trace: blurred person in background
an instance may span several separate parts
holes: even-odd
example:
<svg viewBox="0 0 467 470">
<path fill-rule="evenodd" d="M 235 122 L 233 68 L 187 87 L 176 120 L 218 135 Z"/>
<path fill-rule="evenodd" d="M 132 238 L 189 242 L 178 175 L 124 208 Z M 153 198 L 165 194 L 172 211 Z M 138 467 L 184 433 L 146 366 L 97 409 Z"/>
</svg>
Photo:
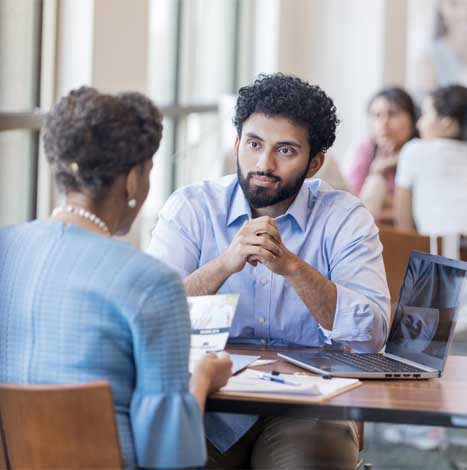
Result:
<svg viewBox="0 0 467 470">
<path fill-rule="evenodd" d="M 460 85 L 453 85 L 437 89 L 424 99 L 421 115 L 417 125 L 422 138 L 407 144 L 402 150 L 396 177 L 395 220 L 398 227 L 406 229 L 416 229 L 423 234 L 432 235 L 467 234 L 467 88 Z"/>
<path fill-rule="evenodd" d="M 44 131 L 44 147 L 59 189 L 64 193 L 65 204 L 55 210 L 51 218 L 0 229 L 0 382 L 19 384 L 75 384 L 107 379 L 111 384 L 124 468 L 177 468 L 204 465 L 206 453 L 202 414 L 207 395 L 225 384 L 230 374 L 231 362 L 228 357 L 208 357 L 199 363 L 189 383 L 188 360 L 191 330 L 186 297 L 180 278 L 168 266 L 111 236 L 127 233 L 147 196 L 154 153 L 158 150 L 162 134 L 162 115 L 149 99 L 138 93 L 107 95 L 83 86 L 63 97 L 47 116 Z"/>
<path fill-rule="evenodd" d="M 356 147 L 348 162 L 346 176 L 351 192 L 361 199 L 378 222 L 392 223 L 392 202 L 395 186 L 395 176 L 400 150 L 405 143 L 417 136 L 416 125 L 417 114 L 415 105 L 409 94 L 401 88 L 394 87 L 384 89 L 376 93 L 371 99 L 368 105 L 368 112 L 370 131 L 370 136 Z"/>
</svg>

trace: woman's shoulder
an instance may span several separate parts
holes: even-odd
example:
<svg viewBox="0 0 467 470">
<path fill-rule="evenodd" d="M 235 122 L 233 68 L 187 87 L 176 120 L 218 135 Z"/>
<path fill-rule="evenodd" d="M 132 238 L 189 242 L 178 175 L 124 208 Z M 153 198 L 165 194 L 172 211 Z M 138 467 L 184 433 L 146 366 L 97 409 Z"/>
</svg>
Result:
<svg viewBox="0 0 467 470">
<path fill-rule="evenodd" d="M 452 149 L 461 148 L 465 149 L 461 142 L 453 139 L 446 139 L 438 138 L 428 139 L 416 138 L 418 139 L 413 139 L 404 145 L 401 154 L 408 154 L 410 157 L 419 156 L 425 160 L 432 155 L 436 157 L 441 151 L 443 153 Z"/>
<path fill-rule="evenodd" d="M 159 302 L 181 296 L 184 292 L 181 280 L 177 273 L 168 265 L 162 261 L 151 256 L 123 240 L 100 237 L 91 245 L 97 259 L 101 256 L 102 262 L 96 261 L 93 268 L 89 268 L 93 277 L 99 279 L 106 293 L 111 295 L 116 304 L 120 304 L 123 310 L 127 311 L 129 316 L 133 316 L 147 300 L 157 298 Z"/>
<path fill-rule="evenodd" d="M 169 283 L 179 282 L 179 276 L 168 264 L 144 252 L 125 241 L 116 239 L 107 239 L 110 248 L 109 253 L 115 264 L 121 266 L 125 274 L 123 277 L 125 283 L 130 283 L 137 282 L 140 286 L 149 285 L 165 285 Z"/>
<path fill-rule="evenodd" d="M 0 228 L 0 237 L 4 242 L 12 244 L 13 251 L 23 246 L 33 252 L 39 251 L 35 248 L 40 246 L 43 253 L 46 249 L 49 257 L 54 257 L 57 264 L 79 265 L 81 269 L 92 271 L 113 271 L 115 283 L 120 279 L 127 280 L 132 277 L 140 279 L 173 280 L 177 278 L 176 272 L 163 262 L 145 253 L 124 240 L 111 238 L 71 225 L 66 225 L 59 221 L 51 221 L 35 220 L 31 222 Z"/>
<path fill-rule="evenodd" d="M 407 154 L 416 155 L 424 154 L 428 150 L 433 146 L 431 145 L 427 139 L 414 138 L 409 141 L 405 143 L 401 150 L 401 155 Z"/>
<path fill-rule="evenodd" d="M 121 239 L 112 238 L 71 225 L 66 225 L 59 221 L 47 222 L 36 221 L 18 228 L 22 233 L 27 235 L 33 232 L 40 235 L 37 240 L 38 244 L 43 240 L 55 245 L 53 255 L 62 258 L 68 257 L 68 264 L 73 264 L 80 267 L 80 274 L 87 272 L 94 277 L 99 273 L 101 278 L 109 280 L 110 272 L 112 276 L 111 281 L 113 285 L 125 289 L 132 286 L 137 286 L 139 291 L 147 286 L 155 283 L 175 282 L 177 275 L 171 268 L 161 261 L 143 252 L 126 241 Z"/>
</svg>

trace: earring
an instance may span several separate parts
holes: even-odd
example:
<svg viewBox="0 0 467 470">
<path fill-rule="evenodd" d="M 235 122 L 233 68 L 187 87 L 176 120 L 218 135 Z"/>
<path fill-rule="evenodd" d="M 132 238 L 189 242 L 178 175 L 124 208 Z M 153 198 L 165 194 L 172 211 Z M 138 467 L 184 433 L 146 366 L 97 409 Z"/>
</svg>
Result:
<svg viewBox="0 0 467 470">
<path fill-rule="evenodd" d="M 133 199 L 128 200 L 128 207 L 133 209 L 134 208 L 136 207 L 137 203 L 137 202 L 135 198 L 131 198 Z"/>
</svg>

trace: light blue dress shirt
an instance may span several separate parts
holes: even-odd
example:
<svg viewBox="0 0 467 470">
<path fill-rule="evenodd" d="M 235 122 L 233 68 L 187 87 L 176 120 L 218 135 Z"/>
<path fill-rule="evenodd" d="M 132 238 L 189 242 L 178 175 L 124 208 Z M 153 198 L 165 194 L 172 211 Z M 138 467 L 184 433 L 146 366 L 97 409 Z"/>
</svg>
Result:
<svg viewBox="0 0 467 470">
<path fill-rule="evenodd" d="M 229 337 L 229 343 L 242 343 L 276 345 L 322 346 L 333 341 L 343 342 L 359 351 L 379 351 L 385 343 L 390 302 L 377 227 L 371 215 L 359 200 L 346 192 L 335 190 L 319 179 L 306 180 L 287 212 L 275 219 L 285 246 L 337 286 L 337 303 L 333 328 L 329 331 L 320 326 L 298 295 L 283 277 L 275 274 L 259 263 L 256 267 L 247 264 L 243 270 L 227 279 L 218 293 L 240 293 L 240 299 Z M 235 175 L 224 177 L 180 189 L 171 196 L 162 210 L 149 247 L 149 253 L 165 261 L 184 277 L 223 253 L 245 221 L 251 218 L 251 211 Z M 207 419 L 207 436 L 223 452 L 242 436 L 254 421 L 253 417 L 210 415 Z"/>
<path fill-rule="evenodd" d="M 188 361 L 190 326 L 186 298 L 179 277 L 164 264 L 122 242 L 63 223 L 35 221 L 31 223 L 0 229 L 0 382 L 22 384 L 73 384 L 107 379 L 111 384 L 120 440 L 125 467 L 171 468 L 203 465 L 206 457 L 203 423 L 198 404 L 189 391 Z"/>
</svg>

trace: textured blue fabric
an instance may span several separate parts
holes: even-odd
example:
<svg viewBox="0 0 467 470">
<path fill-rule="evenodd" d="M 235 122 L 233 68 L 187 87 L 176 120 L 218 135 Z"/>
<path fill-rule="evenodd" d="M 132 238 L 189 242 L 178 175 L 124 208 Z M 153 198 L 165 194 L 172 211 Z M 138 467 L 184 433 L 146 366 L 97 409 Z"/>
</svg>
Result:
<svg viewBox="0 0 467 470">
<path fill-rule="evenodd" d="M 0 229 L 0 382 L 23 384 L 72 384 L 107 379 L 111 385 L 125 467 L 173 468 L 203 465 L 206 457 L 203 423 L 197 402 L 188 389 L 188 364 L 190 325 L 186 298 L 179 277 L 164 264 L 122 242 L 58 222 L 36 222 Z"/>
<path fill-rule="evenodd" d="M 361 202 L 347 192 L 337 191 L 317 178 L 306 181 L 286 213 L 275 220 L 286 247 L 336 284 L 337 290 L 337 304 L 332 332 L 321 327 L 292 287 L 280 276 L 273 273 L 260 263 L 255 267 L 247 264 L 242 271 L 231 276 L 220 289 L 218 293 L 240 293 L 240 299 L 228 342 L 252 344 L 318 346 L 334 341 L 344 342 L 359 351 L 377 351 L 384 345 L 390 308 L 389 295 L 382 257 L 382 248 L 373 218 Z M 152 238 L 149 253 L 165 261 L 184 277 L 223 253 L 245 221 L 251 218 L 251 211 L 235 176 L 231 175 L 180 189 L 173 194 L 162 210 Z M 253 417 L 242 418 L 224 415 L 215 417 L 206 416 L 207 436 L 221 450 L 226 450 L 252 425 Z"/>
</svg>

